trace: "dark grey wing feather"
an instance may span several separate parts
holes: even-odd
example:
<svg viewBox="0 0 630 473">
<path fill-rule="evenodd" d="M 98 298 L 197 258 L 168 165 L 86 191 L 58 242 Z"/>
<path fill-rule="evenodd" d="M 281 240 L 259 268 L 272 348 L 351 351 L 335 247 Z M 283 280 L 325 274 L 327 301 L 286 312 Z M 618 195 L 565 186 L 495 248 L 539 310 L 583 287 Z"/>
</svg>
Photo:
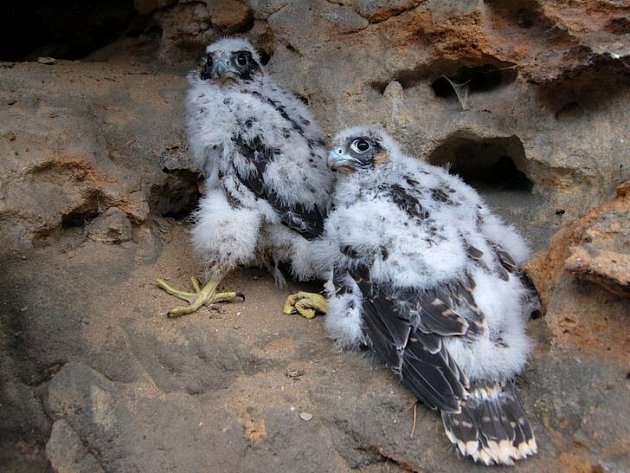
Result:
<svg viewBox="0 0 630 473">
<path fill-rule="evenodd" d="M 430 408 L 451 411 L 458 411 L 461 400 L 466 396 L 467 380 L 453 361 L 438 336 L 421 334 L 416 338 L 411 337 L 405 351 L 401 372 L 403 383 L 407 386 Z"/>
<path fill-rule="evenodd" d="M 317 238 L 323 233 L 324 227 L 324 223 L 326 212 L 316 205 L 310 209 L 299 203 L 291 204 L 293 205 L 284 204 L 277 199 L 272 198 L 274 194 L 267 199 L 280 215 L 281 220 L 284 225 L 299 233 L 305 238 L 311 240 Z"/>
<path fill-rule="evenodd" d="M 265 172 L 268 164 L 273 161 L 280 152 L 278 149 L 267 147 L 261 138 L 257 136 L 252 140 L 246 140 L 240 135 L 235 135 L 232 139 L 239 153 L 252 164 L 253 171 L 246 174 L 242 172 L 235 166 L 234 170 L 237 177 L 243 185 L 258 197 L 267 201 L 280 217 L 282 223 L 289 228 L 299 233 L 307 239 L 314 239 L 321 235 L 323 231 L 325 215 L 325 210 L 317 206 L 308 207 L 300 203 L 289 204 L 281 199 L 273 190 L 265 186 Z"/>
<path fill-rule="evenodd" d="M 413 196 L 411 191 L 398 184 L 394 184 L 384 188 L 386 194 L 399 208 L 405 212 L 412 218 L 420 220 L 423 220 L 429 217 L 429 212 L 421 205 L 420 201 L 417 197 Z"/>
<path fill-rule="evenodd" d="M 363 319 L 365 334 L 376 353 L 400 376 L 403 383 L 421 400 L 430 408 L 451 411 L 458 411 L 460 402 L 465 396 L 468 381 L 452 359 L 441 340 L 443 334 L 464 333 L 468 323 L 463 318 L 450 315 L 441 317 L 436 314 L 426 317 L 421 327 L 417 319 L 423 319 L 418 313 L 414 316 L 406 309 L 419 306 L 418 301 L 427 292 L 402 291 L 402 295 L 388 288 L 378 288 L 370 282 L 369 272 L 364 265 L 347 272 L 355 280 L 363 296 Z M 435 294 L 431 294 L 428 304 L 434 299 Z M 406 297 L 413 300 L 402 300 Z"/>
</svg>

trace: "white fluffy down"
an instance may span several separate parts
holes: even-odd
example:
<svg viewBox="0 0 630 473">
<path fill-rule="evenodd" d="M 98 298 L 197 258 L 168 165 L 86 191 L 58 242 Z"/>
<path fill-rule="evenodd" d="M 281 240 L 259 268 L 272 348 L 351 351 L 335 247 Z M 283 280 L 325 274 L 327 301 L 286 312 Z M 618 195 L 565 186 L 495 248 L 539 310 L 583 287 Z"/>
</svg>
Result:
<svg viewBox="0 0 630 473">
<path fill-rule="evenodd" d="M 497 243 L 502 247 L 509 250 L 511 256 L 518 265 L 526 260 L 530 254 L 530 250 L 526 242 L 513 226 L 505 223 L 497 216 L 490 213 L 488 209 L 484 207 L 484 220 L 482 226 L 484 234 L 490 239 Z"/>
<path fill-rule="evenodd" d="M 517 261 L 522 261 L 529 254 L 526 244 L 513 228 L 493 215 L 476 192 L 457 177 L 451 175 L 445 170 L 403 155 L 390 137 L 378 130 L 389 157 L 389 162 L 378 165 L 373 169 L 357 171 L 339 176 L 333 199 L 334 210 L 327 219 L 325 235 L 336 252 L 334 257 L 337 267 L 348 268 L 360 262 L 369 266 L 371 283 L 396 288 L 428 289 L 459 279 L 466 273 L 472 275 L 476 286 L 473 292 L 474 300 L 488 322 L 488 336 L 467 341 L 459 337 L 445 337 L 444 342 L 457 364 L 469 379 L 504 381 L 522 371 L 530 351 L 530 342 L 526 336 L 524 322 L 528 314 L 524 306 L 526 290 L 519 278 L 513 275 L 506 281 L 500 278 L 500 264 L 493 247 L 499 245 Z M 330 308 L 326 324 L 330 337 L 341 347 L 362 342 L 361 294 L 336 294 L 333 287 L 329 292 Z M 388 191 L 393 185 L 402 187 L 417 199 L 429 216 L 423 219 L 415 218 L 395 203 Z M 368 136 L 373 130 L 354 128 L 340 133 L 334 141 L 339 147 L 347 137 Z M 467 253 L 468 245 L 484 253 L 477 264 Z M 351 247 L 357 253 L 351 258 L 341 248 Z M 444 193 L 436 198 L 438 190 Z"/>
<path fill-rule="evenodd" d="M 356 348 L 360 344 L 365 342 L 362 329 L 361 314 L 362 299 L 358 288 L 354 280 L 347 278 L 346 282 L 353 292 L 341 295 L 334 295 L 335 291 L 334 287 L 330 281 L 326 284 L 326 289 L 329 296 L 329 310 L 326 319 L 326 329 L 329 336 L 334 342 L 334 349 L 339 350 Z"/>
<path fill-rule="evenodd" d="M 195 253 L 204 261 L 221 261 L 228 267 L 233 267 L 238 264 L 243 264 L 254 260 L 256 255 L 257 238 L 261 222 L 260 214 L 255 210 L 231 208 L 222 191 L 215 188 L 201 198 L 199 209 L 195 212 L 196 223 L 191 232 L 191 237 Z"/>
</svg>

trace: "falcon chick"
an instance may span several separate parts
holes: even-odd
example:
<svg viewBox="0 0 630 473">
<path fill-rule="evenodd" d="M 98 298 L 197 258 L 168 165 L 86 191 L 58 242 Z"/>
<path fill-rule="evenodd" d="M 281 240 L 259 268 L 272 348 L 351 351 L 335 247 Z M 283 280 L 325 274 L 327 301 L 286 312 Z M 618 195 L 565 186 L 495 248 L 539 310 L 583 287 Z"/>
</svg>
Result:
<svg viewBox="0 0 630 473">
<path fill-rule="evenodd" d="M 517 266 L 528 254 L 527 246 L 514 229 L 492 214 L 474 190 L 447 171 L 402 154 L 396 142 L 383 131 L 369 128 L 352 128 L 339 133 L 328 156 L 328 166 L 338 174 L 331 210 L 325 224 L 325 236 L 337 250 L 332 277 L 329 283 L 329 310 L 326 321 L 328 333 L 338 348 L 353 347 L 365 343 L 375 351 L 426 406 L 440 410 L 447 436 L 459 452 L 483 464 L 508 464 L 536 453 L 537 449 L 535 438 L 512 381 L 524 368 L 531 346 L 525 332 L 525 320 L 536 311 L 537 295 Z"/>
<path fill-rule="evenodd" d="M 258 54 L 249 41 L 238 38 L 226 38 L 209 45 L 199 67 L 188 75 L 190 86 L 186 99 L 188 140 L 194 161 L 205 177 L 205 193 L 196 212 L 192 238 L 194 250 L 209 268 L 209 279 L 203 289 L 193 277 L 194 292 L 178 291 L 159 279 L 158 285 L 169 293 L 189 302 L 189 306 L 174 308 L 168 315 L 175 316 L 191 313 L 206 303 L 235 300 L 240 293 L 217 293 L 215 289 L 225 274 L 239 264 L 254 262 L 267 266 L 274 274 L 279 285 L 285 281 L 280 267 L 289 265 L 292 276 L 300 280 L 323 277 L 312 254 L 312 241 L 322 234 L 324 218 L 332 187 L 333 177 L 325 165 L 326 150 L 321 130 L 304 104 L 288 91 L 277 85 L 265 72 Z M 314 310 L 307 308 L 304 316 L 315 315 Z"/>
</svg>

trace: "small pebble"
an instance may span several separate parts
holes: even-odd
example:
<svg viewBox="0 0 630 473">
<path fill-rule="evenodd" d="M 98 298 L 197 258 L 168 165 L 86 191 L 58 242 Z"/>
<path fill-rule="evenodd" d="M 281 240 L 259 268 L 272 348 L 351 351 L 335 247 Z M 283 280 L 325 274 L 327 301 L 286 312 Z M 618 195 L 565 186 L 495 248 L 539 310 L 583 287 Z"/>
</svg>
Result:
<svg viewBox="0 0 630 473">
<path fill-rule="evenodd" d="M 304 373 L 304 371 L 300 369 L 290 368 L 288 368 L 286 373 L 287 377 L 292 378 L 297 378 L 303 375 Z"/>
<path fill-rule="evenodd" d="M 52 65 L 56 63 L 56 59 L 51 57 L 39 57 L 38 60 L 39 63 L 48 65 Z"/>
<path fill-rule="evenodd" d="M 313 417 L 313 415 L 309 413 L 305 412 L 301 412 L 299 415 L 300 418 L 305 421 L 310 421 Z"/>
</svg>

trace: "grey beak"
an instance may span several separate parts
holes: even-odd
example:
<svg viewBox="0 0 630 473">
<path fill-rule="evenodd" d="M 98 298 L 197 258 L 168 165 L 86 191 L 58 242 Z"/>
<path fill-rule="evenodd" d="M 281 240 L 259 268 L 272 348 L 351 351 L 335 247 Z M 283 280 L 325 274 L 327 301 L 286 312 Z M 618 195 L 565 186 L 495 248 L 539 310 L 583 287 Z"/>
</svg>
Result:
<svg viewBox="0 0 630 473">
<path fill-rule="evenodd" d="M 357 160 L 354 158 L 345 154 L 342 148 L 333 148 L 328 153 L 326 162 L 328 167 L 332 170 L 335 170 L 339 168 L 344 166 L 355 167 Z"/>
<path fill-rule="evenodd" d="M 219 58 L 219 59 L 216 60 L 214 64 L 213 71 L 218 77 L 222 77 L 226 75 L 229 70 L 229 66 L 225 60 Z"/>
</svg>

